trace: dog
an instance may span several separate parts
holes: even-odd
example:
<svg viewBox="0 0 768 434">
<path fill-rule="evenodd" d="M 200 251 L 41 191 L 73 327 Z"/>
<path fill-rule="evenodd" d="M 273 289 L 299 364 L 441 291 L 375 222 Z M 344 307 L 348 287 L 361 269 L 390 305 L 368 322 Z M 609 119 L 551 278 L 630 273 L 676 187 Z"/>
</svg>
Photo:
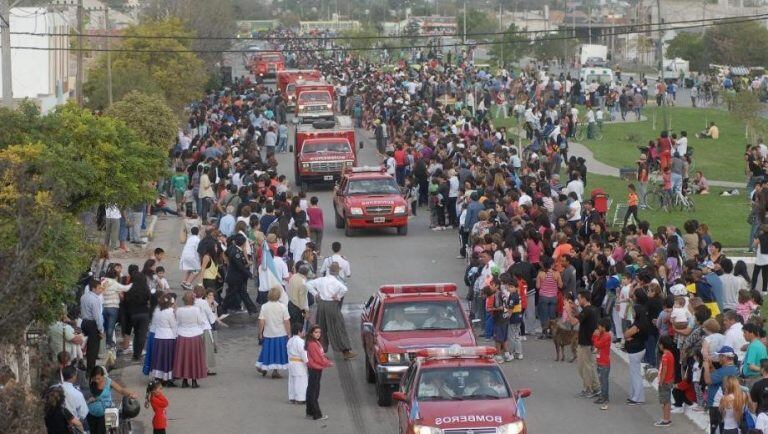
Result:
<svg viewBox="0 0 768 434">
<path fill-rule="evenodd" d="M 550 320 L 550 328 L 556 351 L 556 357 L 555 361 L 565 361 L 565 349 L 570 344 L 573 356 L 569 363 L 575 362 L 578 342 L 578 329 L 571 330 L 560 327 L 558 320 L 552 319 L 554 320 Z"/>
</svg>

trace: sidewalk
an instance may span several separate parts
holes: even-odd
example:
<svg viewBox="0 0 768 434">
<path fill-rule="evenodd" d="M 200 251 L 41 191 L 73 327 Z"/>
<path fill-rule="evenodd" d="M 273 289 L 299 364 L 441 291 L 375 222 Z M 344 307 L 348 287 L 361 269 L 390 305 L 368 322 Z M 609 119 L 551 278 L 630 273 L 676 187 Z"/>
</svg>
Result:
<svg viewBox="0 0 768 434">
<path fill-rule="evenodd" d="M 596 160 L 592 151 L 584 145 L 576 142 L 569 142 L 569 155 L 584 158 L 588 172 L 606 176 L 619 177 L 619 168 L 611 166 Z M 745 183 L 725 181 L 711 180 L 709 182 L 710 186 L 729 188 L 745 188 Z"/>
</svg>

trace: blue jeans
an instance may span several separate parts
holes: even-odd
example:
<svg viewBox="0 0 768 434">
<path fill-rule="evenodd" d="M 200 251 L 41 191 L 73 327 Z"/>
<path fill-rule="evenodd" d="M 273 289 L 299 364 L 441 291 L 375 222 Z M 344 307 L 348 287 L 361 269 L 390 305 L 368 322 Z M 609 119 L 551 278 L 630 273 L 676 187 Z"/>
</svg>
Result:
<svg viewBox="0 0 768 434">
<path fill-rule="evenodd" d="M 494 322 L 492 314 L 486 311 L 485 316 L 485 337 L 488 339 L 492 339 L 494 335 L 493 330 L 494 332 Z"/>
<path fill-rule="evenodd" d="M 605 400 L 609 400 L 609 380 L 610 366 L 601 366 L 597 365 L 597 370 L 600 386 L 600 397 Z"/>
<path fill-rule="evenodd" d="M 280 136 L 278 140 L 276 151 L 279 152 L 287 152 L 287 136 Z"/>
<path fill-rule="evenodd" d="M 106 338 L 106 343 L 108 347 L 114 345 L 114 340 L 113 336 L 118 318 L 119 308 L 113 307 L 106 307 L 103 309 L 104 327 Z"/>
<path fill-rule="evenodd" d="M 549 329 L 549 321 L 556 318 L 556 313 L 557 297 L 549 297 L 539 296 L 539 302 L 537 306 L 539 318 L 542 327 L 542 331 Z"/>
<path fill-rule="evenodd" d="M 643 362 L 647 363 L 650 367 L 656 367 L 657 363 L 657 346 L 659 337 L 658 333 L 654 332 L 655 333 L 648 333 L 645 345 L 646 349 L 645 354 L 643 358 Z"/>
<path fill-rule="evenodd" d="M 671 173 L 672 189 L 674 195 L 676 195 L 681 192 L 682 188 L 682 184 L 683 178 L 681 174 Z M 674 197 L 673 195 L 673 199 L 674 201 Z"/>
</svg>

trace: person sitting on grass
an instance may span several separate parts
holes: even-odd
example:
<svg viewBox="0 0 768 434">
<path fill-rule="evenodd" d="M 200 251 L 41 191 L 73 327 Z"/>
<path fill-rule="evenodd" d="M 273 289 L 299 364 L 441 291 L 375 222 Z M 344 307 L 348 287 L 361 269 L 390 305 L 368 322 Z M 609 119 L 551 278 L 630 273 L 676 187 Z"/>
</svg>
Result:
<svg viewBox="0 0 768 434">
<path fill-rule="evenodd" d="M 702 171 L 696 171 L 693 183 L 692 189 L 695 194 L 700 194 L 705 195 L 710 193 L 709 188 L 709 184 L 707 180 L 703 175 Z"/>
<path fill-rule="evenodd" d="M 710 139 L 717 140 L 719 137 L 719 128 L 715 124 L 715 122 L 710 122 L 708 129 L 702 131 L 696 135 L 697 138 L 702 139 Z"/>
</svg>

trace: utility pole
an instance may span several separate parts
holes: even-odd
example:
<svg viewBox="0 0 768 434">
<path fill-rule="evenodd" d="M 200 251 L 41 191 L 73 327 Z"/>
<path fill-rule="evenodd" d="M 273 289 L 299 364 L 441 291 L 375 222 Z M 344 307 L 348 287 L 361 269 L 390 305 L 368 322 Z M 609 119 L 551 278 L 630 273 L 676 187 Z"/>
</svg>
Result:
<svg viewBox="0 0 768 434">
<path fill-rule="evenodd" d="M 568 0 L 563 0 L 564 8 L 563 22 L 561 36 L 563 36 L 563 62 L 561 66 L 564 68 L 568 62 L 568 38 L 564 36 L 567 34 L 566 28 L 566 24 L 567 20 L 566 21 L 568 7 L 567 6 Z"/>
<path fill-rule="evenodd" d="M 504 56 L 504 52 L 505 38 L 506 36 L 504 32 L 502 17 L 503 15 L 503 4 L 501 1 L 499 4 L 499 30 L 501 33 L 501 38 L 502 38 L 500 46 L 501 62 L 501 67 L 505 69 Z"/>
<path fill-rule="evenodd" d="M 84 76 L 83 55 L 83 21 L 84 19 L 83 0 L 78 0 L 77 9 L 77 25 L 78 29 L 77 42 L 77 48 L 78 50 L 76 54 L 77 63 L 76 78 L 76 99 L 78 105 L 82 106 L 84 102 L 83 87 Z"/>
<path fill-rule="evenodd" d="M 10 32 L 10 0 L 0 0 L 0 30 L 2 34 L 0 38 L 0 44 L 2 67 L 2 87 L 3 95 L 2 102 L 4 107 L 12 108 L 13 104 L 12 74 L 11 63 Z"/>
<path fill-rule="evenodd" d="M 467 15 L 466 4 L 466 0 L 464 0 L 463 5 L 463 41 L 464 45 L 466 45 L 467 39 Z"/>
<path fill-rule="evenodd" d="M 109 8 L 107 5 L 104 10 L 105 18 L 106 46 L 107 75 L 108 104 L 110 107 L 113 103 L 113 96 L 112 75 L 110 43 L 111 37 L 110 33 L 109 12 Z"/>
</svg>

